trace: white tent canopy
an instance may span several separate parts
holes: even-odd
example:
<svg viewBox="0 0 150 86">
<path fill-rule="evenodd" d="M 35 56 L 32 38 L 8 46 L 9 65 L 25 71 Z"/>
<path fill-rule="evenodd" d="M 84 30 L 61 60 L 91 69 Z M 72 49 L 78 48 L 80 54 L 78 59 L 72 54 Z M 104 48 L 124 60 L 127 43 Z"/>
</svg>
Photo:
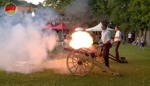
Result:
<svg viewBox="0 0 150 86">
<path fill-rule="evenodd" d="M 87 27 L 86 31 L 102 31 L 101 25 L 102 27 L 101 21 L 99 24 L 94 27 L 88 28 Z M 115 29 L 109 28 L 107 27 L 108 30 L 113 30 Z"/>
</svg>

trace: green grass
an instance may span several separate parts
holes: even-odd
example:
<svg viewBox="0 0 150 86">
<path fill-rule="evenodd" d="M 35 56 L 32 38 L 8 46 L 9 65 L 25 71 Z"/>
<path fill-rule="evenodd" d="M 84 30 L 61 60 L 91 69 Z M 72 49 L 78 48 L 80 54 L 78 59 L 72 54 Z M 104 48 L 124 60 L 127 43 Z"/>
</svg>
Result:
<svg viewBox="0 0 150 86">
<path fill-rule="evenodd" d="M 118 71 L 120 74 L 120 76 L 113 76 L 107 73 L 102 73 L 100 68 L 96 67 L 87 75 L 85 76 L 76 76 L 69 74 L 70 75 L 64 74 L 57 74 L 52 70 L 47 70 L 30 74 L 11 73 L 6 73 L 8 72 L 0 70 L 0 86 L 149 86 L 150 84 L 150 47 L 146 46 L 145 48 L 144 46 L 144 50 L 139 50 L 139 46 L 136 46 L 129 44 L 122 45 L 122 43 L 119 49 L 120 55 L 120 56 L 124 56 L 128 62 L 128 63 L 121 64 L 116 62 L 112 60 L 110 60 L 110 67 L 114 70 Z M 114 47 L 110 50 L 111 54 L 114 54 Z"/>
</svg>

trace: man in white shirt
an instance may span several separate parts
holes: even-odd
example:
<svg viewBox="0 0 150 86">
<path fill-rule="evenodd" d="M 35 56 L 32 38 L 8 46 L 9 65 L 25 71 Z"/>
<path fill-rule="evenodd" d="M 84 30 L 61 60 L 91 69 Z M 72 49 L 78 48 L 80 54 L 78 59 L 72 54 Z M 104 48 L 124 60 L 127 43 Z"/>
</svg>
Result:
<svg viewBox="0 0 150 86">
<path fill-rule="evenodd" d="M 131 42 L 132 35 L 131 32 L 129 32 L 128 37 L 128 43 L 132 43 Z"/>
<path fill-rule="evenodd" d="M 109 51 L 111 47 L 111 42 L 110 44 L 111 38 L 111 34 L 109 30 L 107 30 L 107 28 L 108 22 L 106 21 L 102 21 L 102 28 L 101 26 L 102 30 L 100 43 L 101 42 L 102 43 L 103 55 L 103 56 L 105 63 L 106 66 L 109 67 Z"/>
<path fill-rule="evenodd" d="M 116 26 L 115 29 L 116 33 L 114 38 L 115 48 L 115 53 L 117 61 L 120 62 L 118 49 L 120 45 L 122 39 L 122 35 L 119 29 L 120 28 Z"/>
</svg>

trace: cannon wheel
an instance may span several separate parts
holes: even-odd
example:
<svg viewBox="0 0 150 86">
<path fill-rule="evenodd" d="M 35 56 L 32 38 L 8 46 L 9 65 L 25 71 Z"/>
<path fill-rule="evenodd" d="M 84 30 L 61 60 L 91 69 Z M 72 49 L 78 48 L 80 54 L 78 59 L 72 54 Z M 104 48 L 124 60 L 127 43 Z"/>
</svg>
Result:
<svg viewBox="0 0 150 86">
<path fill-rule="evenodd" d="M 74 75 L 76 75 L 83 76 L 87 74 L 94 68 L 93 59 L 88 60 L 88 59 L 85 58 L 92 58 L 91 55 L 90 55 L 86 53 L 87 54 L 83 53 L 72 52 L 68 55 L 67 59 L 66 63 L 67 61 L 67 66 L 70 72 Z"/>
</svg>

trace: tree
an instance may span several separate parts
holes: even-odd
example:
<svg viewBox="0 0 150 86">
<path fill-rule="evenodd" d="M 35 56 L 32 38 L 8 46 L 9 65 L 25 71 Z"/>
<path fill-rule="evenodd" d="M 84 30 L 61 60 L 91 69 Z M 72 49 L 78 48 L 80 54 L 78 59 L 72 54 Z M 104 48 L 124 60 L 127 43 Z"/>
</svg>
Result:
<svg viewBox="0 0 150 86">
<path fill-rule="evenodd" d="M 104 20 L 107 19 L 105 20 L 109 19 L 109 16 L 108 11 L 109 13 L 107 6 L 108 0 L 93 0 L 91 4 L 91 9 L 93 13 L 93 20 L 98 20 L 99 21 Z"/>
<path fill-rule="evenodd" d="M 132 29 L 129 29 L 129 22 L 128 24 L 129 20 L 129 16 L 130 12 L 129 14 L 128 9 L 130 4 L 130 0 L 109 0 L 108 4 L 108 8 L 112 10 L 110 13 L 110 21 L 114 23 L 112 24 L 119 26 L 123 32 L 129 31 Z"/>
<path fill-rule="evenodd" d="M 133 1 L 129 9 L 129 11 L 131 14 L 129 15 L 133 17 L 130 17 L 130 21 L 132 28 L 135 28 L 138 32 L 139 30 L 139 37 L 144 36 L 144 39 L 146 39 L 146 33 L 149 26 L 150 28 L 150 19 L 149 21 L 150 15 L 150 1 L 148 0 L 133 0 Z"/>
<path fill-rule="evenodd" d="M 9 1 L 10 0 L 0 0 L 0 7 L 4 7 Z"/>
<path fill-rule="evenodd" d="M 150 1 L 148 0 L 143 0 L 145 1 L 141 0 L 134 0 L 132 4 L 131 5 L 130 9 L 129 10 L 131 14 L 129 14 L 133 17 L 130 18 L 130 23 L 132 23 L 132 27 L 133 25 L 136 29 L 137 27 L 137 31 L 138 30 L 142 28 L 145 28 L 150 27 L 150 19 L 149 21 L 150 15 Z"/>
<path fill-rule="evenodd" d="M 119 26 L 121 29 L 124 35 L 126 33 L 124 32 L 131 30 L 130 28 L 129 30 L 129 16 L 130 18 L 128 10 L 130 4 L 130 0 L 93 0 L 93 2 L 91 6 L 92 6 L 93 15 L 95 19 L 99 20 L 103 20 L 105 19 L 109 20 L 111 24 L 110 26 L 112 27 Z"/>
<path fill-rule="evenodd" d="M 127 30 L 128 24 L 127 22 L 129 21 L 129 14 L 128 9 L 130 1 L 131 0 L 93 0 L 91 7 L 93 12 L 93 18 L 100 21 L 101 20 L 105 20 L 103 19 L 108 20 L 110 21 L 112 26 L 117 25 L 117 26 L 121 26 L 121 28 L 125 31 Z"/>
<path fill-rule="evenodd" d="M 44 0 L 44 2 L 45 6 L 50 8 L 54 8 L 58 10 L 62 10 L 65 6 L 71 2 L 73 0 Z"/>
<path fill-rule="evenodd" d="M 38 5 L 38 7 L 44 7 L 42 2 L 39 2 Z"/>
</svg>

